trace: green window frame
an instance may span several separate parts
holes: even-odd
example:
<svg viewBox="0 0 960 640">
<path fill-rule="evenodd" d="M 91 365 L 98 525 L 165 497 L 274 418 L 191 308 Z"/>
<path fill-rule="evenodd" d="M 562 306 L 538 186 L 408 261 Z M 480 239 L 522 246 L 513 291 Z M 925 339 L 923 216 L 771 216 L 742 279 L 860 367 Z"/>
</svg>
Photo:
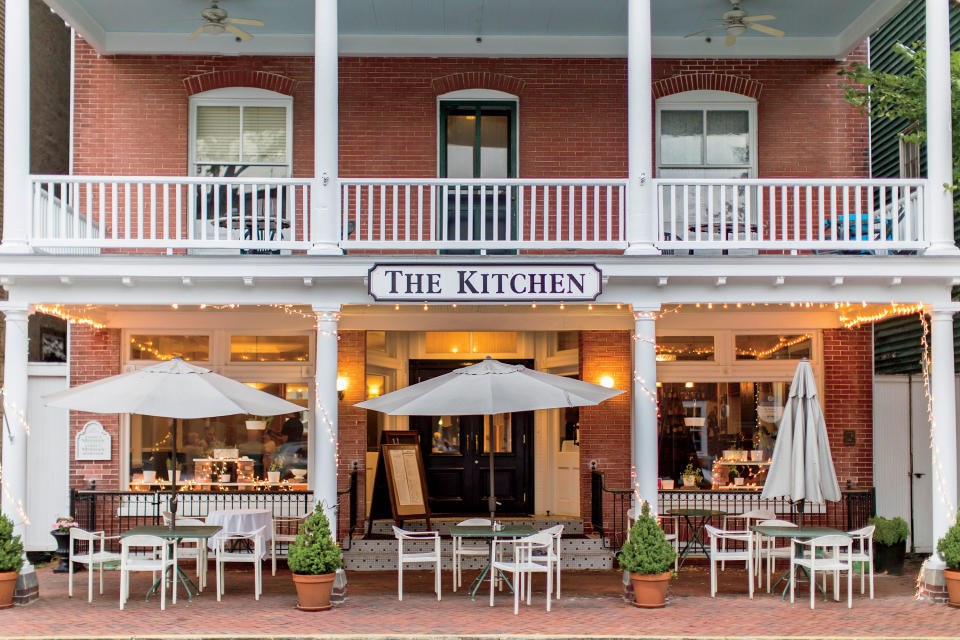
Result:
<svg viewBox="0 0 960 640">
<path fill-rule="evenodd" d="M 517 178 L 517 102 L 510 100 L 441 100 L 439 106 L 439 177 L 444 178 L 448 177 L 447 147 L 447 118 L 451 115 L 470 115 L 471 109 L 476 117 L 474 147 L 473 178 L 480 178 L 481 128 L 482 116 L 508 114 L 508 135 L 507 178 Z"/>
</svg>

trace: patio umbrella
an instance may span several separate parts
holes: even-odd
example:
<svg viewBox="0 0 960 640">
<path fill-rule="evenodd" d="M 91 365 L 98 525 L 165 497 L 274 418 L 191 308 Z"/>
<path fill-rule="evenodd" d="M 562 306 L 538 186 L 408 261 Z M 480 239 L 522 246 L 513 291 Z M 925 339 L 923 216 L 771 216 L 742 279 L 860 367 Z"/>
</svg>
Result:
<svg viewBox="0 0 960 640">
<path fill-rule="evenodd" d="M 821 504 L 826 500 L 837 501 L 842 499 L 833 464 L 824 420 L 810 363 L 804 359 L 798 365 L 791 385 L 787 402 L 782 415 L 772 458 L 761 499 L 787 497 L 798 506 L 801 526 L 805 502 Z"/>
<path fill-rule="evenodd" d="M 239 414 L 277 415 L 302 411 L 302 407 L 206 369 L 185 362 L 179 357 L 132 372 L 109 377 L 45 396 L 44 401 L 47 406 L 97 413 L 133 413 L 174 419 L 172 438 L 172 458 L 176 466 L 177 431 L 181 420 Z M 177 508 L 177 483 L 175 471 L 171 480 L 171 528 L 175 523 Z"/>
<path fill-rule="evenodd" d="M 492 359 L 488 356 L 483 361 L 357 404 L 356 406 L 392 415 L 484 415 L 486 420 L 490 415 L 544 409 L 594 405 L 623 393 L 623 391 L 573 379 L 529 369 L 522 365 L 511 365 Z M 489 458 L 490 489 L 488 503 L 492 520 L 496 510 L 496 501 L 494 493 L 494 455 L 491 447 Z"/>
</svg>

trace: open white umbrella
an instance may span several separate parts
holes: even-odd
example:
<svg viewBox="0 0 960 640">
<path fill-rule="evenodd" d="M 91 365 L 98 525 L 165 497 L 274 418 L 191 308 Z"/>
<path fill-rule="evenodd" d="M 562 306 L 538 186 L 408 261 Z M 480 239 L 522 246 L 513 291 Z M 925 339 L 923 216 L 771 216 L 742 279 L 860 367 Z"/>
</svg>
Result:
<svg viewBox="0 0 960 640">
<path fill-rule="evenodd" d="M 785 496 L 798 505 L 801 521 L 805 502 L 821 504 L 826 500 L 839 502 L 841 495 L 833 465 L 825 423 L 819 401 L 813 372 L 809 362 L 805 359 L 798 364 L 780 423 L 771 463 L 761 496 L 762 500 Z"/>
<path fill-rule="evenodd" d="M 488 356 L 483 361 L 360 403 L 355 406 L 394 415 L 490 415 L 504 413 L 579 406 L 594 405 L 625 392 L 565 377 L 532 370 L 522 365 L 511 365 L 492 359 Z M 492 519 L 495 513 L 494 476 L 493 452 L 490 448 L 490 489 L 488 502 Z"/>
<path fill-rule="evenodd" d="M 97 413 L 130 413 L 175 419 L 172 437 L 172 457 L 176 461 L 177 432 L 180 420 L 238 414 L 277 415 L 302 411 L 302 407 L 206 369 L 184 362 L 180 357 L 132 372 L 113 376 L 48 395 L 43 398 L 47 406 Z M 175 521 L 177 509 L 177 483 L 175 472 L 171 481 L 171 499 L 172 527 Z"/>
</svg>

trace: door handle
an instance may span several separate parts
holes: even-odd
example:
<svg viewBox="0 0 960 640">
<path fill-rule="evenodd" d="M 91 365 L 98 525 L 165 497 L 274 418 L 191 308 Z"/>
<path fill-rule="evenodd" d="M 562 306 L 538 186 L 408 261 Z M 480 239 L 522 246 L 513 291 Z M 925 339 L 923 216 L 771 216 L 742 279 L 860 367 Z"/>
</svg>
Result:
<svg viewBox="0 0 960 640">
<path fill-rule="evenodd" d="M 479 434 L 475 434 L 474 443 L 474 454 L 478 454 L 480 453 L 479 446 Z"/>
</svg>

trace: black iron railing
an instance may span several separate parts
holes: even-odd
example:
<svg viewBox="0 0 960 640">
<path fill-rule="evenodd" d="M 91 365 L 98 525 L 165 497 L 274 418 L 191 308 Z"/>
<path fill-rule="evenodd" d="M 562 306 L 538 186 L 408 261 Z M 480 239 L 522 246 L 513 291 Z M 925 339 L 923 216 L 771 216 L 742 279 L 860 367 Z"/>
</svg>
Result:
<svg viewBox="0 0 960 640">
<path fill-rule="evenodd" d="M 785 498 L 762 500 L 758 490 L 699 490 L 678 489 L 660 491 L 658 497 L 658 513 L 665 516 L 673 509 L 692 508 L 719 511 L 733 515 L 761 509 L 773 512 L 778 519 L 799 522 L 800 515 L 795 505 Z M 628 534 L 627 510 L 631 507 L 631 489 L 611 488 L 606 486 L 603 472 L 594 470 L 592 474 L 591 523 L 593 530 L 601 535 L 609 547 L 619 549 Z M 842 500 L 821 505 L 805 505 L 802 524 L 812 526 L 827 526 L 849 531 L 867 525 L 867 520 L 876 513 L 875 488 L 842 491 Z M 716 516 L 712 525 L 722 526 L 722 516 Z M 686 533 L 681 526 L 678 531 L 682 540 Z M 665 529 L 670 530 L 674 523 L 664 522 Z"/>
</svg>

